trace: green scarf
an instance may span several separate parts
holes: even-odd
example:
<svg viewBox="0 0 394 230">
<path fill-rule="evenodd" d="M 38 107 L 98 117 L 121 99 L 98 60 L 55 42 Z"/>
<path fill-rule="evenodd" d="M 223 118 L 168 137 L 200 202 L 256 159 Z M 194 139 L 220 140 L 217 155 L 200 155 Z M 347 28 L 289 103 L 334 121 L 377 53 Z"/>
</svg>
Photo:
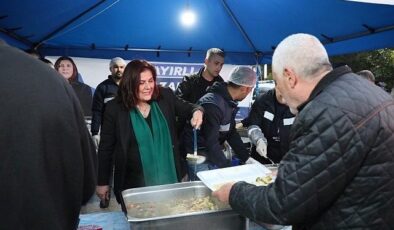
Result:
<svg viewBox="0 0 394 230">
<path fill-rule="evenodd" d="M 132 125 L 137 141 L 141 159 L 144 176 L 145 184 L 147 186 L 176 183 L 177 181 L 171 138 L 168 126 L 164 116 L 161 111 L 156 102 L 152 102 L 151 105 L 150 115 L 152 123 L 152 132 L 147 122 L 138 109 L 132 109 L 130 112 L 130 117 Z"/>
</svg>

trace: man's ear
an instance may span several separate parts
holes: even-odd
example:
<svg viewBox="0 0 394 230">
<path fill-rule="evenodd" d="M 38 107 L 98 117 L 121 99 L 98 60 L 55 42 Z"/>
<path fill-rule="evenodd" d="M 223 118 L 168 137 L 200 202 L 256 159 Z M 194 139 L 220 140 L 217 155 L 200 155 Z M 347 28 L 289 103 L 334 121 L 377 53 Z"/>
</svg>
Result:
<svg viewBox="0 0 394 230">
<path fill-rule="evenodd" d="M 204 64 L 207 65 L 208 65 L 208 58 L 205 58 L 204 60 Z"/>
<path fill-rule="evenodd" d="M 290 88 L 294 88 L 298 82 L 298 78 L 292 69 L 286 68 L 285 67 L 284 72 L 285 80 L 287 84 L 288 84 Z"/>
</svg>

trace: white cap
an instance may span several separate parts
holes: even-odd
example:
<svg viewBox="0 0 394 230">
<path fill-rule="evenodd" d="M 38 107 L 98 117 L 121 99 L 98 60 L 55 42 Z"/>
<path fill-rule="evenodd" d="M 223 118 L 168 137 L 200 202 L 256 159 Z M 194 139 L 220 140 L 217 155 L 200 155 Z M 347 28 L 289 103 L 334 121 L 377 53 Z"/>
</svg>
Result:
<svg viewBox="0 0 394 230">
<path fill-rule="evenodd" d="M 237 66 L 231 71 L 229 81 L 237 85 L 249 87 L 251 87 L 255 86 L 257 78 L 257 76 L 255 72 L 250 68 L 245 66 Z"/>
<path fill-rule="evenodd" d="M 125 60 L 119 57 L 114 57 L 116 58 L 111 59 L 109 66 L 110 68 L 117 63 L 119 63 L 119 62 L 124 65 L 126 65 L 126 64 Z"/>
</svg>

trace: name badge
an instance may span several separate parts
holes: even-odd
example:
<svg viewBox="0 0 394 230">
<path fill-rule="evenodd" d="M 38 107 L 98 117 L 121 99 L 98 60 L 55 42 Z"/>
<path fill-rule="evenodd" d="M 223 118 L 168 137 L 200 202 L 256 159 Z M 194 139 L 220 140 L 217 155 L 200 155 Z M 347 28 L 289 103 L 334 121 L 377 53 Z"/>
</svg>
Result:
<svg viewBox="0 0 394 230">
<path fill-rule="evenodd" d="M 291 118 L 289 118 L 283 119 L 283 124 L 284 126 L 288 125 L 292 125 L 294 123 L 295 117 Z"/>
<path fill-rule="evenodd" d="M 269 119 L 267 120 L 273 121 L 274 117 L 274 114 L 271 113 L 267 111 L 265 111 L 264 114 L 264 118 Z"/>
</svg>

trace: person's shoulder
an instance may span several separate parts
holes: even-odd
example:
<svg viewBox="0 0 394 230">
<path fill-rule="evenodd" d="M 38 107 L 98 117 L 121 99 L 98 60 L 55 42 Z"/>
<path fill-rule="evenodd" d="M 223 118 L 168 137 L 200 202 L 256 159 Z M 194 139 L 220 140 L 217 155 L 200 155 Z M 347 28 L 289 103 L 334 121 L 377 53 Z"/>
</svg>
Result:
<svg viewBox="0 0 394 230">
<path fill-rule="evenodd" d="M 85 90 L 89 89 L 90 91 L 91 89 L 92 88 L 88 85 L 84 83 L 80 82 L 76 83 L 80 86 L 79 87 Z"/>
<path fill-rule="evenodd" d="M 264 94 L 261 94 L 257 95 L 257 96 L 255 100 L 255 103 L 260 103 L 264 102 L 264 101 L 266 97 L 266 95 Z"/>
<path fill-rule="evenodd" d="M 276 93 L 275 88 L 271 88 L 273 89 L 269 89 L 265 94 L 270 96 L 273 97 Z"/>
<path fill-rule="evenodd" d="M 224 79 L 219 75 L 215 77 L 215 81 L 220 82 L 224 82 Z"/>
<path fill-rule="evenodd" d="M 92 91 L 90 86 L 84 83 L 77 81 L 73 82 L 71 82 L 72 87 L 76 90 L 80 92 L 89 93 L 87 94 L 92 94 Z"/>
<path fill-rule="evenodd" d="M 210 102 L 206 102 L 199 105 L 202 106 L 204 110 L 204 114 L 211 116 L 215 115 L 215 117 L 218 116 L 222 116 L 223 114 L 222 110 L 223 108 L 224 103 L 215 103 L 211 101 Z"/>
<path fill-rule="evenodd" d="M 262 104 L 266 103 L 273 102 L 273 101 L 275 94 L 274 96 L 274 91 L 272 90 L 270 90 L 264 93 L 260 94 L 257 96 L 255 101 L 258 103 Z"/>
<path fill-rule="evenodd" d="M 80 83 L 82 84 L 82 87 L 86 88 L 90 88 L 88 89 L 92 88 L 88 85 L 84 83 Z"/>
<path fill-rule="evenodd" d="M 177 98 L 177 97 L 171 88 L 163 86 L 159 86 L 158 85 L 159 91 L 158 97 L 154 100 L 160 104 L 173 104 L 176 102 Z"/>
<path fill-rule="evenodd" d="M 167 96 L 174 95 L 174 93 L 172 89 L 168 87 L 162 86 L 158 86 L 159 92 L 160 95 Z"/>
<path fill-rule="evenodd" d="M 106 79 L 104 80 L 97 85 L 97 88 L 102 87 L 109 83 L 109 79 Z"/>
<path fill-rule="evenodd" d="M 116 83 L 109 75 L 109 77 L 100 83 L 100 84 L 105 85 L 116 85 Z"/>
<path fill-rule="evenodd" d="M 97 89 L 101 90 L 105 89 L 108 85 L 117 84 L 115 83 L 110 79 L 107 79 L 103 81 L 97 85 L 96 90 L 99 90 Z"/>
<path fill-rule="evenodd" d="M 275 89 L 273 89 L 275 88 L 271 89 L 262 94 L 261 93 L 262 97 L 269 99 L 270 98 L 274 98 L 275 96 Z"/>
<path fill-rule="evenodd" d="M 226 102 L 225 98 L 220 94 L 216 92 L 209 92 L 204 95 L 204 96 L 199 99 L 197 103 L 201 105 L 212 105 L 218 107 Z"/>
<path fill-rule="evenodd" d="M 105 84 L 104 85 L 102 81 L 100 84 L 98 84 L 95 90 L 95 94 L 96 92 L 105 93 L 102 91 L 104 91 L 106 87 Z"/>
<path fill-rule="evenodd" d="M 198 72 L 196 73 L 192 73 L 194 74 L 187 75 L 183 77 L 183 82 L 193 82 L 199 80 L 201 78 Z"/>
</svg>

